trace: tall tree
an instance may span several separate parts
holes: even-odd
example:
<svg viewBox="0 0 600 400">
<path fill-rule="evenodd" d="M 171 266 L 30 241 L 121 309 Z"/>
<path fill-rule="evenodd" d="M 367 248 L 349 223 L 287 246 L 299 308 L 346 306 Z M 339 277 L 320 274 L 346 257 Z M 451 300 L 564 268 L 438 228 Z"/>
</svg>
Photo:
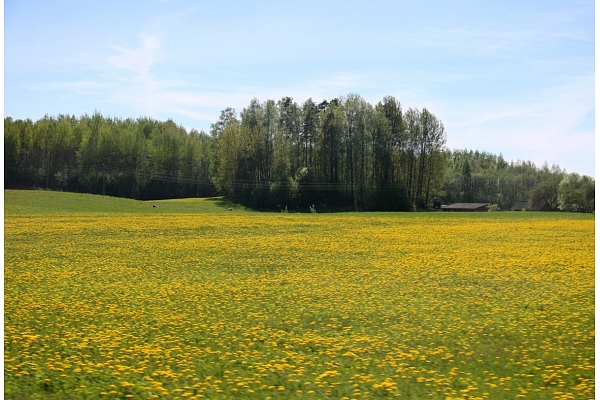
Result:
<svg viewBox="0 0 600 400">
<path fill-rule="evenodd" d="M 410 108 L 405 113 L 404 118 L 407 128 L 407 135 L 405 155 L 406 159 L 406 166 L 404 180 L 406 182 L 409 197 L 414 201 L 417 196 L 418 164 L 418 153 L 420 145 L 421 131 L 421 120 L 420 111 Z"/>
<path fill-rule="evenodd" d="M 315 148 L 319 140 L 320 127 L 319 112 L 317 106 L 310 97 L 303 105 L 303 120 L 301 137 L 303 154 L 302 157 L 302 166 L 314 168 L 315 164 L 314 160 Z"/>
<path fill-rule="evenodd" d="M 238 161 L 240 153 L 240 124 L 236 117 L 228 118 L 226 124 L 224 124 L 218 137 L 219 142 L 218 170 L 217 178 L 214 182 L 221 193 L 228 195 L 238 195 L 240 187 L 236 183 L 238 172 Z"/>
</svg>

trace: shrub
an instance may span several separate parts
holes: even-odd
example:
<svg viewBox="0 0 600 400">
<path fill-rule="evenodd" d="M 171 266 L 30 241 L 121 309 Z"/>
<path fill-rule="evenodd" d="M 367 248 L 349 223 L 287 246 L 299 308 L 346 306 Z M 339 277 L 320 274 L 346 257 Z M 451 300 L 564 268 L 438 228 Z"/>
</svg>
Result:
<svg viewBox="0 0 600 400">
<path fill-rule="evenodd" d="M 498 204 L 489 204 L 488 207 L 488 212 L 493 212 L 500 211 L 500 208 Z"/>
</svg>

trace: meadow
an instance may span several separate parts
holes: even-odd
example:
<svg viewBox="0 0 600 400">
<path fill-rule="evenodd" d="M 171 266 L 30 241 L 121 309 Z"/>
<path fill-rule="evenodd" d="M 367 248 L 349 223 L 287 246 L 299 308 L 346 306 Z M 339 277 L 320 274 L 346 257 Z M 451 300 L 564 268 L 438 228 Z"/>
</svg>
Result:
<svg viewBox="0 0 600 400">
<path fill-rule="evenodd" d="M 7 399 L 165 398 L 174 399 L 224 398 L 273 399 L 307 398 L 365 399 L 369 398 L 446 399 L 593 399 L 595 394 L 594 215 L 523 212 L 471 213 L 393 213 L 295 214 L 257 213 L 233 207 L 221 198 L 146 202 L 79 194 L 4 190 L 4 394 Z"/>
</svg>

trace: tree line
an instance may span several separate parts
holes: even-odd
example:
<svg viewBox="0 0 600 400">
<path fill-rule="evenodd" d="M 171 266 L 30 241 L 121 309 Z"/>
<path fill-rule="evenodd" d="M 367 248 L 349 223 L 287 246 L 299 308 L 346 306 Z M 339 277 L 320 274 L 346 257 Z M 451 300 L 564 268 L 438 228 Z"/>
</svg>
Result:
<svg viewBox="0 0 600 400">
<path fill-rule="evenodd" d="M 155 199 L 210 196 L 218 194 L 209 178 L 209 158 L 211 140 L 207 135 L 193 130 L 188 134 L 185 129 L 171 121 L 161 122 L 148 118 L 130 119 L 112 119 L 95 112 L 92 116 L 85 115 L 79 118 L 67 115 L 60 115 L 56 118 L 47 116 L 35 122 L 28 120 L 13 120 L 8 116 L 4 122 L 4 175 L 5 187 L 27 188 L 31 187 L 98 194 L 139 199 Z"/>
<path fill-rule="evenodd" d="M 551 167 L 546 162 L 540 167 L 529 161 L 513 161 L 507 162 L 502 155 L 496 155 L 486 152 L 467 150 L 455 150 L 447 153 L 447 168 L 443 188 L 443 197 L 446 202 L 486 202 L 499 205 L 500 209 L 507 210 L 518 201 L 527 201 L 534 207 L 545 202 L 553 210 L 559 210 L 583 212 L 594 212 L 595 196 L 595 182 L 591 177 L 567 172 L 554 163 Z"/>
<path fill-rule="evenodd" d="M 507 162 L 502 157 L 483 152 L 447 149 L 444 124 L 426 108 L 403 110 L 399 101 L 389 95 L 373 106 L 358 95 L 352 95 L 315 103 L 311 98 L 300 105 L 290 97 L 262 102 L 255 98 L 239 114 L 232 108 L 224 109 L 208 133 L 193 130 L 189 133 L 171 120 L 163 122 L 149 118 L 123 119 L 105 117 L 97 112 L 92 115 L 45 117 L 37 121 L 5 119 L 5 187 L 39 188 L 92 193 L 146 200 L 155 199 L 225 195 L 258 209 L 310 209 L 405 211 L 430 207 L 435 197 L 447 202 L 490 202 L 506 209 L 518 200 L 547 201 L 552 207 L 580 211 L 591 211 L 589 203 L 591 178 L 568 175 L 556 165 L 539 167 L 527 161 Z M 581 194 L 572 197 L 558 196 L 567 189 Z"/>
</svg>

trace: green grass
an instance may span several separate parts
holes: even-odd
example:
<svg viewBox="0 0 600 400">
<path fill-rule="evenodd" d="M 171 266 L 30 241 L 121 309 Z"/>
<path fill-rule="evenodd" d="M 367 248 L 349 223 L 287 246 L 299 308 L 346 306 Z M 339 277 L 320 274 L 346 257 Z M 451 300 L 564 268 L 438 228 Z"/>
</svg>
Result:
<svg viewBox="0 0 600 400">
<path fill-rule="evenodd" d="M 90 194 L 59 192 L 40 190 L 4 190 L 4 200 L 5 214 L 74 213 L 123 213 L 146 214 L 183 213 L 215 213 L 249 211 L 245 208 L 223 197 L 143 201 Z"/>
<path fill-rule="evenodd" d="M 5 214 L 74 213 L 129 213 L 138 214 L 191 213 L 196 214 L 234 212 L 257 212 L 224 197 L 179 199 L 143 201 L 91 194 L 60 192 L 41 190 L 4 190 L 4 200 Z M 555 212 L 516 212 L 506 211 L 490 213 L 481 212 L 467 213 L 458 213 L 437 211 L 432 212 L 397 213 L 383 212 L 358 213 L 345 211 L 343 215 L 366 215 L 376 217 L 401 217 L 409 214 L 414 217 L 430 217 L 434 215 L 444 218 L 472 218 L 523 219 L 549 218 L 554 219 L 574 219 L 591 220 L 595 219 L 595 214 Z M 293 214 L 294 210 L 289 211 Z"/>
</svg>

